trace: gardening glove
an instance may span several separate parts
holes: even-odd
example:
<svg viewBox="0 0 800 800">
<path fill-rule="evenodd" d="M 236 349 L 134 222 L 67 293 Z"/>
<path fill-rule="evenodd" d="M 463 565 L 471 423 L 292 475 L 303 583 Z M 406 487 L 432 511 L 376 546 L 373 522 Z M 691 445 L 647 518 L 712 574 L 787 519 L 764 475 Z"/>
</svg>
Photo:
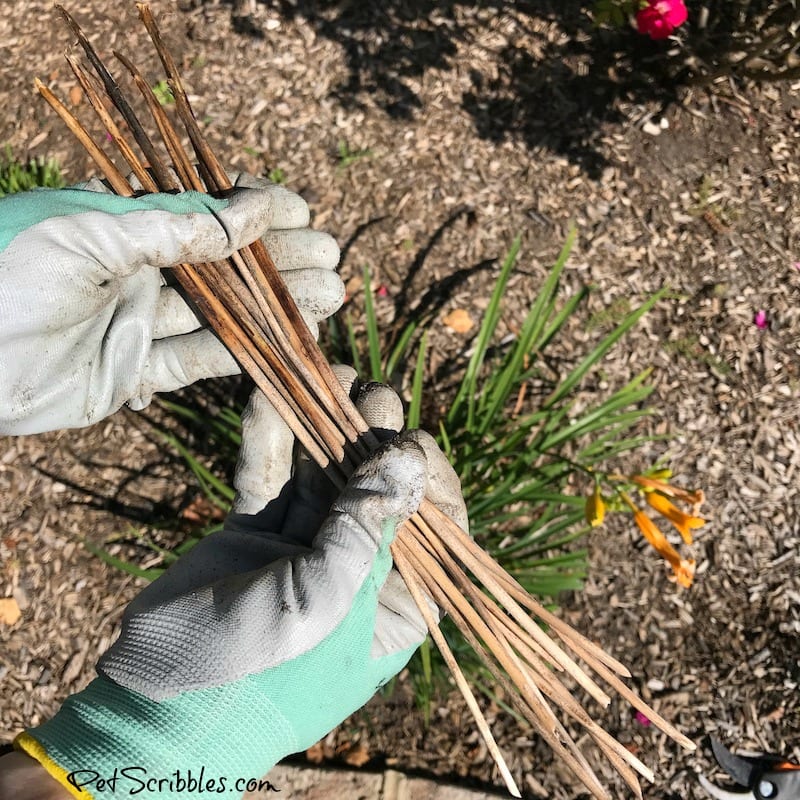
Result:
<svg viewBox="0 0 800 800">
<path fill-rule="evenodd" d="M 135 778 L 200 775 L 240 792 L 239 778 L 259 778 L 284 756 L 310 746 L 366 702 L 374 692 L 402 668 L 426 634 L 424 622 L 392 563 L 389 548 L 399 525 L 416 511 L 424 495 L 466 528 L 466 512 L 457 477 L 431 437 L 419 431 L 393 435 L 402 424 L 401 403 L 391 390 L 373 383 L 358 388 L 352 372 L 342 374 L 367 422 L 387 443 L 358 468 L 341 494 L 331 488 L 323 474 L 303 456 L 292 461 L 293 437 L 261 394 L 254 395 L 243 417 L 243 442 L 235 480 L 238 496 L 221 532 L 205 538 L 130 604 L 124 616 L 121 637 L 99 663 L 99 676 L 81 693 L 68 698 L 54 719 L 19 736 L 16 743 L 68 786 L 67 773 L 92 769 L 73 779 L 86 782 L 83 797 L 106 797 L 93 791 L 92 774 L 112 776 L 114 767 L 138 766 Z M 191 791 L 179 794 L 176 782 L 159 793 L 141 795 L 160 799 L 200 797 Z M 130 777 L 117 784 L 122 795 L 136 785 Z"/>
<path fill-rule="evenodd" d="M 219 340 L 200 321 L 175 287 L 166 286 L 160 269 L 180 263 L 218 261 L 263 235 L 305 319 L 313 326 L 336 310 L 343 299 L 343 286 L 335 271 L 340 251 L 329 235 L 308 230 L 309 210 L 302 198 L 277 185 L 259 189 L 235 188 L 221 200 L 200 193 L 158 194 L 127 198 L 88 189 L 40 190 L 0 198 L 0 434 L 23 434 L 95 423 L 127 403 L 136 410 L 146 406 L 155 392 L 172 391 L 200 379 L 239 373 L 238 365 Z"/>
</svg>

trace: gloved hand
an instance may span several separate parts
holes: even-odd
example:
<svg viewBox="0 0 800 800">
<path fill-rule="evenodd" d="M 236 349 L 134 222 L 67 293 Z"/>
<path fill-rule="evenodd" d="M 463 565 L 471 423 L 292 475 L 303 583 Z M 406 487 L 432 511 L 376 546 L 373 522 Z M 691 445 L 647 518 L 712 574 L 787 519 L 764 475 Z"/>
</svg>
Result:
<svg viewBox="0 0 800 800">
<path fill-rule="evenodd" d="M 424 494 L 466 528 L 466 512 L 457 477 L 430 435 L 417 431 L 393 435 L 402 425 L 401 402 L 386 386 L 351 386 L 360 410 L 377 435 L 391 439 L 358 469 L 339 495 L 315 466 L 303 457 L 292 461 L 293 437 L 261 394 L 254 394 L 243 418 L 243 443 L 235 481 L 238 497 L 222 531 L 206 538 L 133 601 L 124 615 L 120 638 L 99 663 L 99 676 L 82 693 L 69 697 L 53 720 L 20 736 L 16 743 L 66 784 L 66 773 L 90 769 L 106 777 L 128 765 L 144 767 L 118 783 L 121 796 L 147 778 L 198 775 L 202 767 L 206 779 L 224 780 L 227 790 L 240 791 L 236 778 L 259 778 L 284 756 L 309 747 L 368 700 L 380 686 L 403 667 L 426 634 L 425 625 L 399 574 L 393 570 L 389 548 L 399 524 L 415 512 Z M 198 796 L 177 791 L 175 782 L 167 791 L 141 795 L 165 800 Z M 340 372 L 346 386 L 353 383 L 354 372 Z"/>
<path fill-rule="evenodd" d="M 300 197 L 277 185 L 264 188 L 235 188 L 224 200 L 197 193 L 147 195 L 134 199 L 81 189 L 39 190 L 0 198 L 0 434 L 19 434 L 92 424 L 127 404 L 138 410 L 148 404 L 154 392 L 174 390 L 200 379 L 239 373 L 238 365 L 212 331 L 205 329 L 176 289 L 165 286 L 159 269 L 179 263 L 217 261 L 262 236 L 306 320 L 313 326 L 339 308 L 345 291 L 335 271 L 340 252 L 330 235 L 308 230 L 309 208 Z"/>
</svg>

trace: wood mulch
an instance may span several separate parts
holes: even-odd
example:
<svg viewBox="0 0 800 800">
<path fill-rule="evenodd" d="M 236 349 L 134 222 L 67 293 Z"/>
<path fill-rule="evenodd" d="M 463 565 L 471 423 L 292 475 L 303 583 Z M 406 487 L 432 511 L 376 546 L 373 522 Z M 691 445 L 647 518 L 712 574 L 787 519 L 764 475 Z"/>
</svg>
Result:
<svg viewBox="0 0 800 800">
<path fill-rule="evenodd" d="M 432 309 L 430 371 L 469 350 L 470 337 L 443 324 L 444 315 L 458 308 L 479 320 L 501 261 L 516 233 L 524 239 L 519 266 L 505 298 L 504 330 L 514 332 L 573 221 L 580 231 L 563 289 L 592 284 L 588 310 L 559 348 L 566 365 L 613 325 L 614 315 L 666 285 L 670 293 L 602 363 L 602 373 L 582 391 L 595 398 L 651 366 L 656 414 L 648 430 L 672 435 L 623 466 L 629 472 L 665 458 L 682 484 L 704 488 L 712 522 L 696 535 L 697 578 L 691 590 L 679 589 L 625 516 L 613 520 L 590 538 L 591 572 L 584 592 L 562 599 L 562 614 L 628 664 L 643 695 L 700 745 L 697 754 L 685 755 L 617 702 L 604 717 L 605 724 L 657 771 L 646 798 L 703 798 L 695 774 L 716 775 L 706 736 L 713 733 L 737 747 L 778 752 L 800 763 L 800 492 L 798 373 L 800 362 L 800 85 L 722 85 L 713 93 L 686 90 L 665 106 L 656 91 L 630 90 L 590 47 L 592 33 L 552 3 L 436 4 L 175 3 L 153 2 L 174 52 L 181 53 L 187 81 L 212 143 L 234 169 L 261 172 L 279 169 L 312 206 L 315 226 L 333 232 L 343 247 L 342 267 L 354 314 L 362 307 L 361 267 L 370 265 L 382 324 L 400 324 L 424 297 Z M 125 411 L 92 428 L 0 442 L 0 597 L 14 597 L 22 613 L 18 623 L 0 626 L 0 742 L 50 716 L 66 694 L 86 684 L 97 656 L 114 639 L 121 610 L 143 584 L 91 557 L 80 542 L 169 536 L 198 491 L 185 467 L 162 443 L 145 416 Z M 499 778 L 457 697 L 436 702 L 428 729 L 414 708 L 407 680 L 393 696 L 377 699 L 330 735 L 310 757 L 340 762 L 357 749 L 368 763 L 497 786 Z M 0 139 L 18 154 L 57 157 L 71 182 L 95 171 L 31 88 L 36 74 L 66 98 L 75 84 L 61 56 L 68 39 L 48 2 L 11 0 L 0 22 Z M 486 710 L 527 797 L 576 798 L 582 793 L 536 738 L 489 704 Z M 128 5 L 87 0 L 72 8 L 105 54 L 119 48 L 153 70 L 148 47 Z M 770 324 L 762 331 L 753 320 L 763 308 Z"/>
</svg>

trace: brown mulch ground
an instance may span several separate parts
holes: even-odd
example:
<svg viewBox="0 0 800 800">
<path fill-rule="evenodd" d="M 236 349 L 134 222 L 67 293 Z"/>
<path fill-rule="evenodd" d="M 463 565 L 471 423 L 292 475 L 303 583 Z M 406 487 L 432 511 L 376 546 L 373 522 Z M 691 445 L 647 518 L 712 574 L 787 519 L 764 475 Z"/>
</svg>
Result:
<svg viewBox="0 0 800 800">
<path fill-rule="evenodd" d="M 563 614 L 632 667 L 637 688 L 701 746 L 690 756 L 634 721 L 631 709 L 617 703 L 605 718 L 609 729 L 636 750 L 658 775 L 647 798 L 701 798 L 696 772 L 713 773 L 706 736 L 712 732 L 742 748 L 775 751 L 800 762 L 800 557 L 800 412 L 797 401 L 800 340 L 800 204 L 797 191 L 800 157 L 800 85 L 720 86 L 714 93 L 683 91 L 666 107 L 657 91 L 626 86 L 587 44 L 591 35 L 551 4 L 385 4 L 277 3 L 154 3 L 174 51 L 183 54 L 184 72 L 213 145 L 239 170 L 283 169 L 288 185 L 308 198 L 318 227 L 334 232 L 343 247 L 342 273 L 359 308 L 361 268 L 369 263 L 375 282 L 388 288 L 378 311 L 387 324 L 402 317 L 429 285 L 457 274 L 432 326 L 434 364 L 461 352 L 469 343 L 441 323 L 443 313 L 461 307 L 478 319 L 505 251 L 516 233 L 523 235 L 523 256 L 506 298 L 509 331 L 524 313 L 573 220 L 580 231 L 565 283 L 592 283 L 591 323 L 576 327 L 563 355 L 580 354 L 604 329 L 603 309 L 633 304 L 665 285 L 672 292 L 602 364 L 602 380 L 586 391 L 606 392 L 651 365 L 659 412 L 652 430 L 673 433 L 671 441 L 640 454 L 639 468 L 666 454 L 684 484 L 704 487 L 713 521 L 697 537 L 698 580 L 688 592 L 677 588 L 625 519 L 600 530 L 591 539 L 591 574 L 584 593 L 563 599 Z M 197 490 L 178 459 L 165 450 L 145 417 L 123 412 L 90 429 L 3 440 L 0 450 L 0 596 L 17 598 L 23 619 L 0 630 L 0 742 L 51 714 L 65 694 L 87 683 L 97 654 L 113 639 L 121 610 L 141 585 L 90 556 L 79 542 L 171 529 Z M 47 2 L 13 1 L 0 21 L 0 139 L 19 156 L 47 154 L 63 163 L 68 181 L 78 181 L 94 170 L 31 89 L 36 74 L 65 98 L 74 84 L 61 56 L 67 38 Z M 327 745 L 358 744 L 378 764 L 497 785 L 496 773 L 458 701 L 442 701 L 426 731 L 403 686 L 393 698 L 376 700 L 331 736 Z M 497 716 L 496 733 L 529 797 L 578 798 L 580 791 L 528 732 Z M 89 0 L 73 8 L 104 52 L 149 53 L 128 5 Z M 767 331 L 752 324 L 759 308 L 769 315 Z M 350 153 L 367 152 L 343 166 L 339 143 Z"/>
</svg>

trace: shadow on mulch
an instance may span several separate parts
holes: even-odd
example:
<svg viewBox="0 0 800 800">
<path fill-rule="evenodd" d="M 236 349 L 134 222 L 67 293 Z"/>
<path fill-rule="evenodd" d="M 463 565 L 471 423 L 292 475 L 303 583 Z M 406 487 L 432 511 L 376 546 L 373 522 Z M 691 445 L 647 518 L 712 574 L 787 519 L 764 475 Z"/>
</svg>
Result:
<svg viewBox="0 0 800 800">
<path fill-rule="evenodd" d="M 470 75 L 472 88 L 463 93 L 462 107 L 468 112 L 479 135 L 487 140 L 522 139 L 530 149 L 543 148 L 567 158 L 595 179 L 607 163 L 598 144 L 604 125 L 625 122 L 619 103 L 655 103 L 666 109 L 692 74 L 687 64 L 724 62 L 726 56 L 740 46 L 732 17 L 723 0 L 707 2 L 713 24 L 702 29 L 686 26 L 679 49 L 671 42 L 657 42 L 628 30 L 598 29 L 586 11 L 587 0 L 486 0 L 480 3 L 433 0 L 387 0 L 379 4 L 323 0 L 268 0 L 269 9 L 287 18 L 302 18 L 319 35 L 343 46 L 349 77 L 333 91 L 343 106 L 360 106 L 367 96 L 393 118 L 409 118 L 425 109 L 414 84 L 430 70 L 450 68 L 459 47 L 474 42 L 474 15 L 507 17 L 510 29 L 504 45 L 476 61 Z M 262 39 L 264 34 L 254 16 L 241 13 L 242 2 L 222 0 L 231 5 L 235 31 Z M 552 40 L 545 29 L 532 26 L 533 18 L 554 22 L 564 34 Z M 769 0 L 753 0 L 748 15 L 765 9 Z"/>
<path fill-rule="evenodd" d="M 129 414 L 132 423 L 145 439 L 155 446 L 155 455 L 145 462 L 124 466 L 113 454 L 97 455 L 94 451 L 70 450 L 73 462 L 83 468 L 80 478 L 71 478 L 69 470 L 55 470 L 37 463 L 32 469 L 75 492 L 78 497 L 64 506 L 80 506 L 93 511 L 107 512 L 134 525 L 154 526 L 165 534 L 172 530 L 181 539 L 200 530 L 209 520 L 194 521 L 181 512 L 198 501 L 202 488 L 196 479 L 191 479 L 183 491 L 158 498 L 142 488 L 149 480 L 156 480 L 163 475 L 191 471 L 186 460 L 165 437 L 173 437 L 228 484 L 232 484 L 238 446 L 232 439 L 227 439 L 208 424 L 223 409 L 242 409 L 246 403 L 252 384 L 239 376 L 204 381 L 176 392 L 163 394 L 149 407 Z M 102 475 L 114 472 L 117 477 L 104 481 L 85 476 Z M 170 404 L 184 408 L 188 415 L 175 412 Z"/>
</svg>

